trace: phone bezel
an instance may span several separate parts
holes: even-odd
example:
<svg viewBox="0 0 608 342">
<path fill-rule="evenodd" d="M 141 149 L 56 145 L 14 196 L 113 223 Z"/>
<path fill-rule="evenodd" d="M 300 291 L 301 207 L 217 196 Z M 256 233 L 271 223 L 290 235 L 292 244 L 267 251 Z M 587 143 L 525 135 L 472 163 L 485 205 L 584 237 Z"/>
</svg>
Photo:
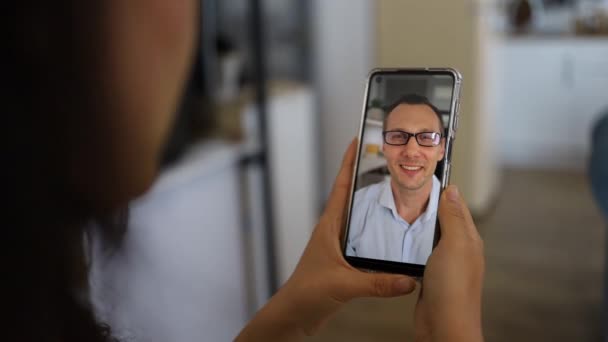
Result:
<svg viewBox="0 0 608 342">
<path fill-rule="evenodd" d="M 349 230 L 356 178 L 359 167 L 362 144 L 362 139 L 364 130 L 370 86 L 373 76 L 380 75 L 448 75 L 452 77 L 454 82 L 454 86 L 452 90 L 452 95 L 446 140 L 446 152 L 443 159 L 444 166 L 441 181 L 441 190 L 442 192 L 449 183 L 451 164 L 451 158 L 453 142 L 457 128 L 455 124 L 458 120 L 460 100 L 460 94 L 462 82 L 462 75 L 455 68 L 374 68 L 368 75 L 366 81 L 365 91 L 358 137 L 358 144 L 356 153 L 355 166 L 353 170 L 346 220 L 346 225 L 343 230 L 344 234 L 342 240 L 342 252 L 345 259 L 348 263 L 355 267 L 369 271 L 377 271 L 404 274 L 416 277 L 422 277 L 425 269 L 425 265 L 412 264 L 390 261 L 349 256 L 346 253 L 346 248 Z M 437 219 L 434 239 L 432 248 L 434 249 L 440 237 L 440 233 L 439 220 Z"/>
</svg>

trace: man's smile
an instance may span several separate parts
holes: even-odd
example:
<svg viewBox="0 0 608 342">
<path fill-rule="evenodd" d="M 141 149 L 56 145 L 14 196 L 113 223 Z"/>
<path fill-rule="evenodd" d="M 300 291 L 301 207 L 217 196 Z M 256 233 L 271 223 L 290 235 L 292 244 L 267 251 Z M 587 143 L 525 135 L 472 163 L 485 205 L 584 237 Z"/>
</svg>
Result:
<svg viewBox="0 0 608 342">
<path fill-rule="evenodd" d="M 413 176 L 417 174 L 423 170 L 425 168 L 421 165 L 414 164 L 408 163 L 400 163 L 398 165 L 402 172 L 410 176 Z"/>
<path fill-rule="evenodd" d="M 405 169 L 408 170 L 412 171 L 416 171 L 422 168 L 421 166 L 412 166 L 404 165 L 400 165 L 400 167 Z"/>
</svg>

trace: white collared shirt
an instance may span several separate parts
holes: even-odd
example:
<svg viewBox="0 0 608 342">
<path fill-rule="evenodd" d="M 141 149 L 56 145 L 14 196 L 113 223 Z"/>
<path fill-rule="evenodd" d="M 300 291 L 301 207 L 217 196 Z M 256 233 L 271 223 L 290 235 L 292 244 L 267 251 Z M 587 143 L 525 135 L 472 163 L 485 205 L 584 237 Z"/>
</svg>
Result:
<svg viewBox="0 0 608 342">
<path fill-rule="evenodd" d="M 378 259 L 424 265 L 431 253 L 435 229 L 440 188 L 440 181 L 433 175 L 431 195 L 426 209 L 411 225 L 399 215 L 395 205 L 390 178 L 382 182 L 370 185 L 355 192 L 351 216 L 349 234 L 347 246 L 347 255 L 373 259 Z"/>
</svg>

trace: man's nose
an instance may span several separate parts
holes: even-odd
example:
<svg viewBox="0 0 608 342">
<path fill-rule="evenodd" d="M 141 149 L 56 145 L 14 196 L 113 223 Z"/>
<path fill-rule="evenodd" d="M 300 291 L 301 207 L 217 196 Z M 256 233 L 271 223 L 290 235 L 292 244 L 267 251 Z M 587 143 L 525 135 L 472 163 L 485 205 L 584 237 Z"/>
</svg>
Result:
<svg viewBox="0 0 608 342">
<path fill-rule="evenodd" d="M 401 150 L 401 154 L 405 156 L 413 156 L 418 155 L 420 151 L 420 147 L 416 140 L 414 136 L 412 136 L 405 145 L 403 145 Z"/>
</svg>

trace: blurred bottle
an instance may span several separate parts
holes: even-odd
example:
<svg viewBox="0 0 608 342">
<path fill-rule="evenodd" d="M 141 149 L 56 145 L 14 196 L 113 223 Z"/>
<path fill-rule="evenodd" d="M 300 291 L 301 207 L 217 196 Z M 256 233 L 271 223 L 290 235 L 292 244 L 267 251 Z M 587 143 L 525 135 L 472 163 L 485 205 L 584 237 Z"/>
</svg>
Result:
<svg viewBox="0 0 608 342">
<path fill-rule="evenodd" d="M 366 155 L 371 155 L 375 156 L 379 154 L 380 150 L 380 149 L 379 145 L 375 144 L 367 144 L 365 147 L 365 151 Z"/>
<path fill-rule="evenodd" d="M 533 8 L 529 0 L 518 0 L 512 2 L 510 8 L 509 13 L 510 23 L 514 31 L 514 33 L 519 34 L 527 33 L 530 29 L 532 25 L 533 17 Z"/>
</svg>

